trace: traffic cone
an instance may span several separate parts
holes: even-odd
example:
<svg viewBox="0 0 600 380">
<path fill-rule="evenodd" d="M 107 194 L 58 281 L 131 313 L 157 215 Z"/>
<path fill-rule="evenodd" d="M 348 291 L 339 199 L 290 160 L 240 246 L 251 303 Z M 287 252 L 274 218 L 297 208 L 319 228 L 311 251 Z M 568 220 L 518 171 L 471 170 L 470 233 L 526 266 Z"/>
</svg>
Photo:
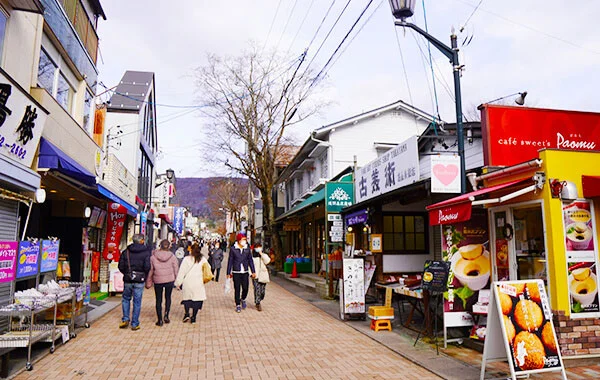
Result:
<svg viewBox="0 0 600 380">
<path fill-rule="evenodd" d="M 292 272 L 291 277 L 292 278 L 298 278 L 297 265 L 296 259 L 295 261 L 294 259 Z"/>
</svg>

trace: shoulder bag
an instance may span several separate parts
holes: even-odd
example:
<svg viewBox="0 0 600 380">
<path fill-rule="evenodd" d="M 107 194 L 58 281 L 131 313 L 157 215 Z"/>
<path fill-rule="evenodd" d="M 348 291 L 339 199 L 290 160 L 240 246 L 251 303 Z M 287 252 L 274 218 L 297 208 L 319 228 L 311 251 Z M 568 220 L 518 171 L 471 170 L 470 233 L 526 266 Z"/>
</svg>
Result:
<svg viewBox="0 0 600 380">
<path fill-rule="evenodd" d="M 129 250 L 126 250 L 127 254 L 127 258 L 129 271 L 129 278 L 130 282 L 137 283 L 144 283 L 146 280 L 146 273 L 143 271 L 133 271 L 131 268 L 130 259 L 130 255 Z"/>
<path fill-rule="evenodd" d="M 203 277 L 203 281 L 205 284 L 209 282 L 213 279 L 213 276 L 210 264 L 208 262 L 204 262 L 203 266 L 202 267 Z"/>
</svg>

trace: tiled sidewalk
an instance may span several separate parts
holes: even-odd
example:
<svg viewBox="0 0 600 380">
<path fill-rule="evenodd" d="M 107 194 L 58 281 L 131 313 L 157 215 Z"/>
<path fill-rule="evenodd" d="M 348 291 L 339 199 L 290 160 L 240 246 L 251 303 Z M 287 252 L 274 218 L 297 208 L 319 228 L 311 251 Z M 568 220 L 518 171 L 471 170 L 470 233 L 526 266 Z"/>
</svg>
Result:
<svg viewBox="0 0 600 380">
<path fill-rule="evenodd" d="M 33 371 L 20 374 L 17 379 L 225 379 L 384 379 L 395 378 L 424 380 L 439 378 L 425 369 L 418 366 L 273 283 L 268 285 L 263 313 L 256 311 L 250 301 L 248 309 L 239 314 L 234 312 L 233 294 L 224 295 L 222 278 L 220 283 L 210 282 L 207 287 L 208 299 L 196 325 L 182 324 L 181 292 L 174 291 L 172 322 L 162 327 L 155 326 L 154 297 L 153 290 L 147 290 L 144 294 L 140 331 L 118 330 L 121 312 L 119 307 L 99 320 L 89 329 L 81 332 L 77 338 L 35 364 Z"/>
</svg>

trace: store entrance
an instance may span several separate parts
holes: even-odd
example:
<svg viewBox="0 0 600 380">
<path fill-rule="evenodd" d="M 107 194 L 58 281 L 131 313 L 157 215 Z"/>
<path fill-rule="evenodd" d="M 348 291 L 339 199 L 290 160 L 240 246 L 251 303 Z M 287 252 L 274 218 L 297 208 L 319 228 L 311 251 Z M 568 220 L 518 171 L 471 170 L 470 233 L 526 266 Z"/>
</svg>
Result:
<svg viewBox="0 0 600 380">
<path fill-rule="evenodd" d="M 494 265 L 494 281 L 541 279 L 547 284 L 546 251 L 544 233 L 544 224 L 541 204 L 535 204 L 519 207 L 501 207 L 492 209 L 491 215 L 492 219 L 491 243 L 490 247 L 496 259 Z"/>
</svg>

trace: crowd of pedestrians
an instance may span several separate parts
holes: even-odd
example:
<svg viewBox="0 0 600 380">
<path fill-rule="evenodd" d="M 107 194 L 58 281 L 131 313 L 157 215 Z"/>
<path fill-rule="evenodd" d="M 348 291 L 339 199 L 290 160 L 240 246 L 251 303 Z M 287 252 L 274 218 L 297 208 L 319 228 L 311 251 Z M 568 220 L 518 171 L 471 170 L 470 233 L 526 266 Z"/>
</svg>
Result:
<svg viewBox="0 0 600 380">
<path fill-rule="evenodd" d="M 124 288 L 122 298 L 122 310 L 123 314 L 119 327 L 123 329 L 130 327 L 134 332 L 140 329 L 140 313 L 144 288 L 149 289 L 154 288 L 157 320 L 156 326 L 162 326 L 166 323 L 170 323 L 170 317 L 173 288 L 182 292 L 183 322 L 196 323 L 199 311 L 203 308 L 207 295 L 205 284 L 211 281 L 218 282 L 227 246 L 227 240 L 216 240 L 205 242 L 201 240 L 193 241 L 182 240 L 176 241 L 162 240 L 154 251 L 146 245 L 144 236 L 136 233 L 133 237 L 133 243 L 127 247 L 120 257 L 118 265 L 119 271 L 123 274 Z M 233 287 L 236 313 L 241 313 L 247 306 L 250 277 L 253 283 L 255 307 L 257 311 L 262 311 L 261 303 L 265 297 L 266 285 L 270 280 L 267 266 L 272 259 L 263 251 L 262 245 L 249 246 L 246 236 L 240 233 L 236 237 L 236 242 L 231 244 L 229 249 L 224 290 L 227 295 Z M 208 250 L 208 257 L 202 256 L 202 248 L 206 242 Z"/>
</svg>

